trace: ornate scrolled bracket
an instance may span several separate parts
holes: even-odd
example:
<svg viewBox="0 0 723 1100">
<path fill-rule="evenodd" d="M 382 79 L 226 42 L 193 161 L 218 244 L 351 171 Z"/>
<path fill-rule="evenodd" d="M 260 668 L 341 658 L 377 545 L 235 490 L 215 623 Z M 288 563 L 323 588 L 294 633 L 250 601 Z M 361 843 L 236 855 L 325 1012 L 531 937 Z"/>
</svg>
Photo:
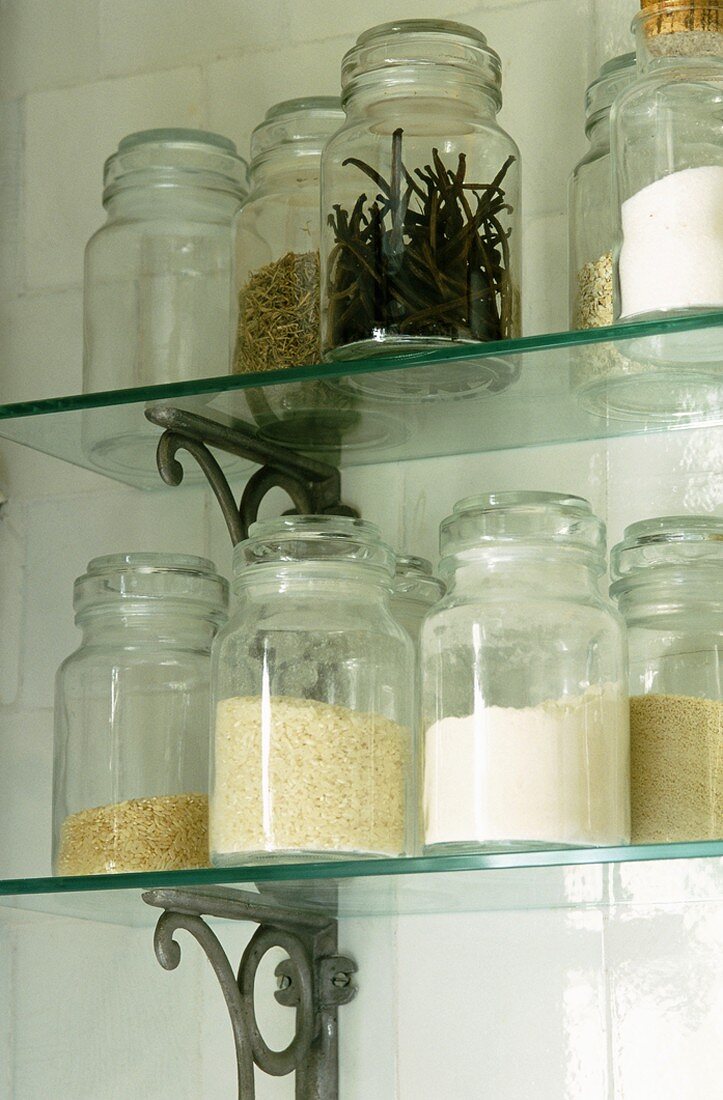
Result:
<svg viewBox="0 0 723 1100">
<path fill-rule="evenodd" d="M 338 923 L 328 914 L 295 912 L 282 906 L 271 896 L 214 887 L 209 890 L 158 889 L 143 893 L 145 903 L 165 909 L 156 926 L 154 945 L 156 957 L 165 970 L 174 970 L 179 964 L 182 952 L 174 936 L 180 929 L 189 932 L 204 950 L 221 986 L 231 1020 L 236 1053 L 239 1100 L 255 1100 L 254 1064 L 272 1077 L 296 1073 L 295 1090 L 297 1100 L 338 1100 L 338 1048 L 337 1007 L 350 1001 L 357 991 L 351 977 L 356 971 L 355 962 L 336 953 Z M 255 979 L 261 960 L 274 946 L 282 949 L 288 957 L 275 968 L 279 986 L 275 996 L 278 1003 L 296 1009 L 296 1026 L 294 1038 L 283 1051 L 273 1051 L 266 1043 L 257 1024 L 254 1002 Z M 236 975 L 217 937 L 203 918 L 208 916 L 253 921 L 260 924 L 243 955 Z"/>
<path fill-rule="evenodd" d="M 261 501 L 272 488 L 280 487 L 291 497 L 295 513 L 357 516 L 358 512 L 341 502 L 340 474 L 336 468 L 264 439 L 250 426 L 237 421 L 230 427 L 194 413 L 166 405 L 155 405 L 145 410 L 147 419 L 165 429 L 157 448 L 157 464 L 161 478 L 169 485 L 180 485 L 184 475 L 183 467 L 177 456 L 178 450 L 185 450 L 197 461 L 217 498 L 234 546 L 247 536 L 249 526 L 256 520 Z M 245 488 L 238 506 L 219 463 L 209 449 L 210 446 L 258 463 L 263 467 L 252 475 Z"/>
</svg>

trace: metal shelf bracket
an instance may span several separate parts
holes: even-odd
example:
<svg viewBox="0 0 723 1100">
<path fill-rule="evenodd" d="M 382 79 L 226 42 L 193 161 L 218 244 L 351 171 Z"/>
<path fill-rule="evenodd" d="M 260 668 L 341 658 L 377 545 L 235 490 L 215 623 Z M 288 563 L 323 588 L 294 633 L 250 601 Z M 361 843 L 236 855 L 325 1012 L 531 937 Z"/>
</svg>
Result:
<svg viewBox="0 0 723 1100">
<path fill-rule="evenodd" d="M 203 949 L 220 983 L 232 1024 L 237 1063 L 238 1100 L 255 1100 L 254 1064 L 271 1077 L 295 1073 L 295 1100 L 338 1100 L 338 1007 L 351 1001 L 357 990 L 351 976 L 358 970 L 352 959 L 337 954 L 337 918 L 326 913 L 286 909 L 271 895 L 218 887 L 207 890 L 157 889 L 143 893 L 144 902 L 164 910 L 155 927 L 154 946 L 157 959 L 166 970 L 175 970 L 181 961 L 181 950 L 174 936 L 181 929 L 191 934 Z M 272 947 L 279 947 L 289 956 L 275 968 L 279 988 L 274 995 L 279 1004 L 296 1009 L 296 1030 L 291 1043 L 282 1051 L 271 1050 L 260 1033 L 254 1009 L 254 985 L 259 964 L 265 955 Z M 243 955 L 236 974 L 218 938 L 203 918 L 208 916 L 235 921 L 250 921 L 259 925 Z"/>
<path fill-rule="evenodd" d="M 249 526 L 256 520 L 261 502 L 270 489 L 279 486 L 291 497 L 295 513 L 358 516 L 358 512 L 341 502 L 341 483 L 339 469 L 279 444 L 269 442 L 250 426 L 238 421 L 225 425 L 195 413 L 167 405 L 154 405 L 146 410 L 146 419 L 165 429 L 157 447 L 157 465 L 161 478 L 171 486 L 180 485 L 184 475 L 183 467 L 176 456 L 179 450 L 186 450 L 200 466 L 219 503 L 234 545 L 246 538 Z M 261 467 L 248 481 L 238 506 L 224 473 L 209 446 L 257 462 Z"/>
</svg>

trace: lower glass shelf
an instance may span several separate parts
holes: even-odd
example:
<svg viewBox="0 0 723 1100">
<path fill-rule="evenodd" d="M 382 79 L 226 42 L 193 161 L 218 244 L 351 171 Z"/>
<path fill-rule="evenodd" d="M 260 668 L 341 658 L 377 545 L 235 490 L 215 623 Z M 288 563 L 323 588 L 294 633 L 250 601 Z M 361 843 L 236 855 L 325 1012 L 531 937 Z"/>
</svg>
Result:
<svg viewBox="0 0 723 1100">
<path fill-rule="evenodd" d="M 0 920 L 16 920 L 20 914 L 41 913 L 117 924 L 152 925 L 158 913 L 142 903 L 142 891 L 159 887 L 208 888 L 218 886 L 258 890 L 290 908 L 329 912 L 347 918 L 642 904 L 687 904 L 695 902 L 723 902 L 723 840 L 701 842 L 620 847 L 508 852 L 498 854 L 294 864 L 63 878 L 57 877 L 0 880 Z"/>
</svg>

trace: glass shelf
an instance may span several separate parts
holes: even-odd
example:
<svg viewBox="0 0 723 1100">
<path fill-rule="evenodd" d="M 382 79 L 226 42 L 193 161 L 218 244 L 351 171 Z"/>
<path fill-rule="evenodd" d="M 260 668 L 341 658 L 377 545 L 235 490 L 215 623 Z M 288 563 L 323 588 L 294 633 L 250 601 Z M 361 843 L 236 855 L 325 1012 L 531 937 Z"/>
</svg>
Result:
<svg viewBox="0 0 723 1100">
<path fill-rule="evenodd" d="M 232 886 L 261 891 L 294 909 L 337 911 L 342 918 L 553 908 L 573 908 L 631 904 L 685 904 L 723 900 L 723 842 L 719 841 L 606 848 L 563 849 L 442 857 L 425 857 L 300 864 L 278 864 L 235 868 L 83 877 L 0 880 L 0 920 L 14 920 L 21 913 L 33 912 L 122 924 L 152 924 L 158 916 L 141 901 L 141 892 L 151 888 Z"/>
<path fill-rule="evenodd" d="M 492 344 L 462 345 L 433 351 L 240 376 L 233 376 L 0 406 L 0 436 L 135 486 L 160 487 L 153 454 L 161 430 L 147 421 L 144 414 L 151 405 L 170 405 L 195 412 L 225 424 L 241 421 L 259 430 L 264 436 L 342 467 L 618 436 L 690 425 L 723 423 L 723 310 L 682 317 L 626 324 L 593 331 L 557 333 Z M 229 473 L 248 469 L 242 461 L 225 455 L 223 461 Z M 186 465 L 189 478 L 197 477 L 190 458 Z"/>
</svg>

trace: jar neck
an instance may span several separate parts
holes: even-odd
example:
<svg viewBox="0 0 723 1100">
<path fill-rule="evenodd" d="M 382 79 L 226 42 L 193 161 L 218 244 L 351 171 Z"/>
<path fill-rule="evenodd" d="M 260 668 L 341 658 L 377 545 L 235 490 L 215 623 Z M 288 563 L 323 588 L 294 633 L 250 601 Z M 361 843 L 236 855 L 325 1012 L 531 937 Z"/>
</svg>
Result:
<svg viewBox="0 0 723 1100">
<path fill-rule="evenodd" d="M 598 560 L 590 555 L 575 551 L 564 553 L 552 551 L 546 556 L 539 549 L 522 551 L 495 547 L 457 555 L 443 564 L 441 572 L 448 585 L 448 594 L 453 591 L 459 595 L 478 594 L 481 585 L 493 595 L 495 589 L 502 590 L 509 587 L 524 588 L 532 593 L 535 599 L 601 596 L 600 580 L 602 573 Z"/>
<path fill-rule="evenodd" d="M 436 75 L 411 68 L 401 73 L 398 69 L 388 78 L 380 78 L 378 73 L 365 77 L 359 77 L 348 86 L 344 93 L 343 102 L 348 122 L 354 122 L 370 112 L 383 116 L 387 114 L 397 116 L 399 99 L 418 101 L 438 101 L 440 112 L 472 114 L 483 119 L 494 120 L 500 108 L 499 95 L 497 90 L 484 83 L 460 78 L 459 74 L 446 74 Z"/>
<path fill-rule="evenodd" d="M 148 645 L 171 642 L 176 646 L 209 649 L 220 624 L 219 619 L 211 613 L 205 615 L 199 611 L 191 612 L 187 609 L 150 610 L 147 606 L 109 607 L 87 609 L 75 619 L 82 632 L 84 645 L 119 644 L 123 646 Z"/>
<path fill-rule="evenodd" d="M 661 566 L 646 576 L 638 576 L 617 581 L 611 587 L 611 594 L 616 600 L 621 613 L 629 624 L 659 615 L 689 614 L 694 611 L 699 616 L 706 618 L 714 617 L 719 623 L 723 622 L 723 584 L 721 580 L 719 564 L 698 565 L 692 569 L 689 564 L 680 566 Z"/>
<path fill-rule="evenodd" d="M 723 64 L 723 29 L 720 18 L 720 9 L 712 3 L 709 10 L 698 4 L 681 4 L 677 9 L 643 12 L 637 17 L 634 26 L 636 45 L 637 69 L 639 74 L 683 66 L 705 64 Z"/>
<path fill-rule="evenodd" d="M 610 128 L 610 111 L 608 110 L 598 114 L 587 124 L 586 133 L 591 147 L 591 151 L 600 152 L 610 152 L 611 133 Z"/>
<path fill-rule="evenodd" d="M 250 179 L 251 192 L 249 198 L 253 199 L 258 191 L 271 189 L 298 190 L 308 186 L 318 188 L 320 171 L 321 150 L 311 152 L 291 155 L 288 150 L 278 150 L 268 154 L 251 168 Z"/>
</svg>

